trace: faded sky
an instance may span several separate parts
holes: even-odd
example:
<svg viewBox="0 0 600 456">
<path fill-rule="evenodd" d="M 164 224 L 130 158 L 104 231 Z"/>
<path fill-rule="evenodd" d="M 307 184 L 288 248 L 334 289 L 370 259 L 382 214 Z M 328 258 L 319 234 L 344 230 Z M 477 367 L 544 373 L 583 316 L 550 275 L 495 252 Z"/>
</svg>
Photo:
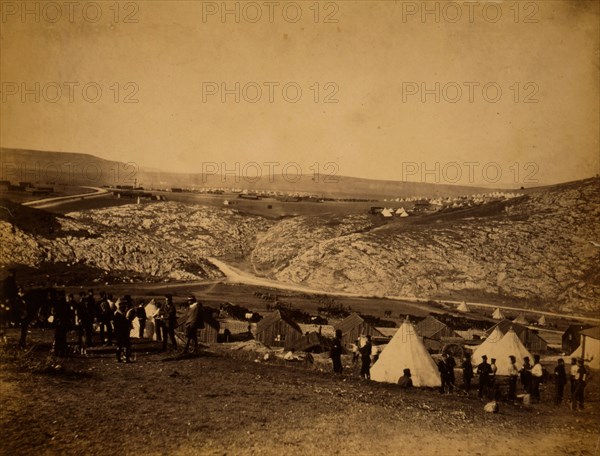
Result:
<svg viewBox="0 0 600 456">
<path fill-rule="evenodd" d="M 599 2 L 563 1 L 471 3 L 367 1 L 309 2 L 226 2 L 229 9 L 239 8 L 238 23 L 234 13 L 222 17 L 223 3 L 195 1 L 79 2 L 70 13 L 68 3 L 27 2 L 30 13 L 22 17 L 23 3 L 2 1 L 0 142 L 3 147 L 82 152 L 171 171 L 200 172 L 207 162 L 225 163 L 231 169 L 236 162 L 298 162 L 308 174 L 312 163 L 336 162 L 338 174 L 379 179 L 450 182 L 469 183 L 487 185 L 493 182 L 499 168 L 503 185 L 555 183 L 592 176 L 599 172 Z M 234 92 L 221 99 L 222 82 L 234 91 L 239 82 L 239 104 Z M 422 101 L 423 83 L 430 92 Z M 23 82 L 33 93 L 23 94 Z M 303 92 L 294 103 L 298 86 Z M 424 15 L 424 8 L 438 12 Z M 324 103 L 326 96 L 338 103 Z M 423 163 L 431 172 L 424 176 Z M 96 83 L 103 89 L 97 96 Z"/>
</svg>

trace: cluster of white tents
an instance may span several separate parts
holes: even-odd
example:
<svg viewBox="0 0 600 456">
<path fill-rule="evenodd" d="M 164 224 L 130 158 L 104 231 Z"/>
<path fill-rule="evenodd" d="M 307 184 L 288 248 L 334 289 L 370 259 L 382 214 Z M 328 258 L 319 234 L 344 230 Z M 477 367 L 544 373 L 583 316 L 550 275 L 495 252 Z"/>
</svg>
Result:
<svg viewBox="0 0 600 456">
<path fill-rule="evenodd" d="M 409 215 L 407 211 L 402 207 L 395 210 L 392 208 L 385 208 L 381 211 L 381 215 L 386 218 L 389 218 L 394 216 L 395 215 L 401 217 L 408 217 Z"/>
<path fill-rule="evenodd" d="M 513 322 L 519 324 L 526 326 L 530 324 L 526 318 L 523 313 L 519 313 L 519 315 L 513 319 Z M 492 318 L 496 320 L 502 320 L 507 319 L 501 309 L 497 307 L 492 314 Z M 470 312 L 471 311 L 466 302 L 462 302 L 457 308 L 457 311 L 464 313 Z M 545 316 L 541 315 L 537 321 L 537 326 L 547 326 L 547 321 Z"/>
<path fill-rule="evenodd" d="M 378 360 L 371 368 L 371 379 L 378 382 L 397 383 L 406 368 L 410 369 L 414 387 L 439 387 L 441 383 L 438 367 L 423 344 L 414 327 L 409 321 L 405 321 L 381 353 Z M 522 365 L 525 357 L 533 360 L 533 356 L 525 347 L 515 332 L 511 328 L 504 335 L 497 327 L 484 342 L 473 352 L 473 361 L 476 366 L 483 355 L 487 355 L 488 360 L 495 359 L 498 368 L 497 375 L 508 375 L 510 364 L 509 355 L 515 356 L 518 370 Z"/>
</svg>

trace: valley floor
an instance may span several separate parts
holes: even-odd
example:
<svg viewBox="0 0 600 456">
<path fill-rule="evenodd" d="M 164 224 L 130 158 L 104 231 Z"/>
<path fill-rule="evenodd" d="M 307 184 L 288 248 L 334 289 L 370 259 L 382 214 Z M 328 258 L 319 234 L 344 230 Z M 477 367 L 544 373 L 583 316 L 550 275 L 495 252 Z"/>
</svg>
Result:
<svg viewBox="0 0 600 456">
<path fill-rule="evenodd" d="M 486 414 L 474 393 L 442 396 L 435 390 L 400 390 L 397 386 L 361 381 L 350 368 L 340 377 L 299 364 L 257 361 L 255 353 L 237 350 L 225 350 L 223 345 L 208 348 L 197 357 L 181 358 L 172 352 L 138 351 L 133 364 L 117 364 L 111 354 L 55 360 L 48 357 L 51 332 L 37 329 L 30 334 L 34 347 L 28 352 L 17 351 L 10 343 L 16 334 L 10 334 L 9 345 L 1 349 L 0 394 L 0 454 L 149 454 L 332 454 L 355 455 L 369 454 L 522 455 L 599 455 L 600 379 L 597 373 L 588 386 L 586 410 L 572 412 L 566 404 L 560 407 L 552 406 L 553 384 L 545 386 L 542 403 L 528 408 L 501 403 L 499 414 Z"/>
</svg>

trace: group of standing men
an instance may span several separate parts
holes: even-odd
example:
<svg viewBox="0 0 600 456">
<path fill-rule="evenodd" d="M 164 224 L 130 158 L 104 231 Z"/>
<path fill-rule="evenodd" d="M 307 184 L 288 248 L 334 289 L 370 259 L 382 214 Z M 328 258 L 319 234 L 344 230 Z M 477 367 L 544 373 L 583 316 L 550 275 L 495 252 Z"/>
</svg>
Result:
<svg viewBox="0 0 600 456">
<path fill-rule="evenodd" d="M 178 349 L 175 330 L 178 326 L 177 310 L 171 294 L 165 295 L 163 303 L 157 301 L 156 309 L 151 315 L 147 315 L 145 300 L 140 300 L 136 306 L 129 294 L 115 300 L 113 296 L 101 291 L 97 301 L 93 290 L 81 291 L 76 299 L 74 294 L 52 288 L 32 290 L 27 295 L 22 287 L 17 286 L 15 270 L 10 270 L 8 276 L 3 280 L 0 301 L 0 337 L 6 338 L 6 328 L 16 325 L 20 326 L 19 346 L 25 348 L 29 325 L 36 323 L 54 328 L 53 353 L 58 356 L 69 356 L 68 333 L 73 330 L 77 336 L 76 352 L 83 354 L 96 343 L 102 345 L 109 346 L 116 342 L 117 349 L 116 356 L 118 362 L 130 362 L 131 352 L 131 333 L 134 321 L 137 317 L 139 328 L 138 338 L 144 338 L 147 319 L 153 318 L 156 340 L 162 343 L 162 349 L 166 351 L 169 339 L 173 348 Z M 198 343 L 197 330 L 204 328 L 204 310 L 193 294 L 187 298 L 187 313 L 184 321 L 186 341 L 183 353 L 187 353 L 191 346 L 192 350 L 197 351 Z"/>
<path fill-rule="evenodd" d="M 516 364 L 516 356 L 509 355 L 510 364 L 508 375 L 508 391 L 506 397 L 507 401 L 515 401 L 517 397 L 516 393 L 519 380 L 522 385 L 525 395 L 529 395 L 531 402 L 540 403 L 540 386 L 549 378 L 541 364 L 539 355 L 534 355 L 534 361 L 532 366 L 529 357 L 524 357 L 522 366 L 519 370 Z M 553 378 L 555 385 L 555 405 L 560 406 L 563 400 L 565 386 L 569 380 L 571 395 L 571 407 L 575 410 L 584 408 L 584 392 L 588 373 L 582 358 L 572 358 L 570 371 L 568 376 L 565 369 L 564 360 L 559 358 L 555 367 Z M 490 399 L 497 399 L 501 396 L 499 383 L 497 381 L 497 368 L 495 359 L 491 358 L 491 365 L 487 361 L 487 355 L 482 355 L 482 361 L 477 367 L 475 371 L 479 378 L 478 389 L 478 396 L 481 400 L 484 396 Z M 474 369 L 469 355 L 466 355 L 464 362 L 461 366 L 463 370 L 464 389 L 468 392 L 471 387 Z"/>
<path fill-rule="evenodd" d="M 525 394 L 530 396 L 533 403 L 540 403 L 540 387 L 546 376 L 538 355 L 534 355 L 534 364 L 530 363 L 529 357 L 525 357 L 521 369 L 517 368 L 515 356 L 509 355 L 510 365 L 508 379 L 508 391 L 506 397 L 507 401 L 516 401 L 517 385 L 519 378 Z M 555 405 L 561 405 L 564 395 L 564 390 L 568 380 L 570 384 L 571 400 L 571 406 L 573 410 L 584 409 L 584 392 L 588 373 L 582 358 L 572 358 L 570 371 L 567 376 L 563 359 L 557 361 L 554 371 L 555 395 Z M 470 354 L 466 354 L 461 366 L 463 373 L 463 388 L 468 393 L 471 389 L 473 377 L 478 375 L 478 397 L 497 400 L 501 397 L 500 384 L 497 379 L 497 370 L 496 359 L 492 358 L 490 364 L 486 355 L 482 355 L 482 362 L 475 367 L 472 363 Z M 457 364 L 451 354 L 445 354 L 437 364 L 441 379 L 440 393 L 452 393 L 455 386 L 455 377 L 454 370 Z M 361 347 L 357 340 L 354 351 L 353 360 L 361 359 L 361 366 L 360 377 L 370 379 L 371 352 L 372 348 L 371 337 L 367 336 L 366 341 Z M 342 341 L 342 332 L 337 329 L 330 353 L 332 360 L 334 373 L 342 374 L 342 365 L 341 356 L 344 351 Z M 399 382 L 403 387 L 412 385 L 410 369 L 405 369 L 404 375 Z"/>
</svg>

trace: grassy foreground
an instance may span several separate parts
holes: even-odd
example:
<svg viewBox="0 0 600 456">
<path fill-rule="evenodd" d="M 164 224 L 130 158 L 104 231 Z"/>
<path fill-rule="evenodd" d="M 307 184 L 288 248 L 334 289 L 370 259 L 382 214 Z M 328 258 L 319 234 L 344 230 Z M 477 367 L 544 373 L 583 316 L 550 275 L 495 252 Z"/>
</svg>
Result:
<svg viewBox="0 0 600 456">
<path fill-rule="evenodd" d="M 499 414 L 484 413 L 482 404 L 473 393 L 444 396 L 433 390 L 402 391 L 398 387 L 359 380 L 351 368 L 341 377 L 301 364 L 265 361 L 254 353 L 217 346 L 209 348 L 196 357 L 183 358 L 172 352 L 137 351 L 134 364 L 118 364 L 110 353 L 59 360 L 49 357 L 51 331 L 35 329 L 30 336 L 33 347 L 27 352 L 17 351 L 11 343 L 17 334 L 9 333 L 9 345 L 1 348 L 0 392 L 0 455 L 42 454 L 143 454 L 147 455 L 238 454 L 322 454 L 510 455 L 599 455 L 600 382 L 597 374 L 589 381 L 586 410 L 574 413 L 565 405 L 558 407 L 552 406 L 553 384 L 547 385 L 542 393 L 543 403 L 527 408 L 502 403 Z"/>
</svg>

